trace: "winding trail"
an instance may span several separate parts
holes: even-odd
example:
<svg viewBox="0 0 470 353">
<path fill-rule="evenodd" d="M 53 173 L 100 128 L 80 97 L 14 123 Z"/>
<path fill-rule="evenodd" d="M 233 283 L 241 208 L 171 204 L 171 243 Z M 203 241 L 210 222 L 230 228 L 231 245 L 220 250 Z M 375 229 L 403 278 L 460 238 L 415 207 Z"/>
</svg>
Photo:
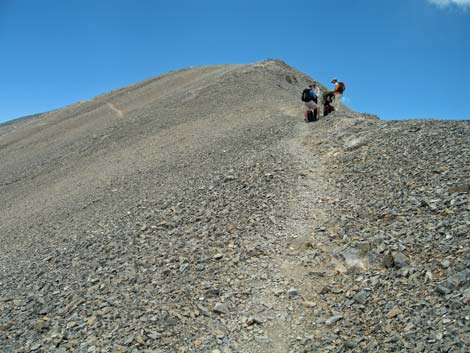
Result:
<svg viewBox="0 0 470 353">
<path fill-rule="evenodd" d="M 121 118 L 125 117 L 124 116 L 124 115 L 123 111 L 117 108 L 116 106 L 109 102 L 106 102 L 106 105 L 112 110 Z"/>
</svg>

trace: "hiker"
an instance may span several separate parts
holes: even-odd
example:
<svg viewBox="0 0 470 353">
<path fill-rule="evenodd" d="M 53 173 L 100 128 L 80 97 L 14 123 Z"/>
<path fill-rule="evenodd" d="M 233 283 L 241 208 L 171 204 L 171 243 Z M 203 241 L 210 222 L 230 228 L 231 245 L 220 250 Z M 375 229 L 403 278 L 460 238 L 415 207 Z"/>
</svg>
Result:
<svg viewBox="0 0 470 353">
<path fill-rule="evenodd" d="M 332 83 L 334 84 L 334 90 L 333 88 L 334 99 L 332 103 L 334 110 L 337 111 L 339 110 L 339 104 L 342 97 L 342 95 L 345 89 L 345 84 L 342 82 L 337 82 L 339 81 L 335 78 L 333 78 L 331 82 Z"/>
<path fill-rule="evenodd" d="M 320 88 L 317 84 L 317 83 L 314 82 L 313 85 L 313 89 L 315 97 L 315 100 L 314 100 L 317 105 L 317 112 L 320 116 L 320 109 L 322 106 L 322 98 Z"/>
<path fill-rule="evenodd" d="M 318 114 L 318 107 L 317 103 L 318 101 L 318 97 L 313 84 L 310 84 L 308 88 L 304 89 L 302 93 L 302 101 L 305 103 L 306 109 L 304 116 L 306 122 L 317 120 Z"/>
<path fill-rule="evenodd" d="M 327 117 L 326 116 L 335 111 L 335 109 L 333 106 L 333 102 L 335 98 L 335 93 L 332 91 L 328 91 L 323 94 L 323 116 Z"/>
</svg>

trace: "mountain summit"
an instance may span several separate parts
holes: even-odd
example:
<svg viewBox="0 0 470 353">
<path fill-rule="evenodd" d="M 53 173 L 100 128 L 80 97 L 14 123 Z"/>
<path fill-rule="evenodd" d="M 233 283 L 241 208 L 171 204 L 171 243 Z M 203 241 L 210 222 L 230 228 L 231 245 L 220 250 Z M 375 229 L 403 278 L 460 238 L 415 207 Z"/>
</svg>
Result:
<svg viewBox="0 0 470 353">
<path fill-rule="evenodd" d="M 276 59 L 249 64 L 196 67 L 171 72 L 53 111 L 24 118 L 0 125 L 0 284 L 0 347 L 2 352 L 385 352 L 464 352 L 469 349 L 468 313 L 470 273 L 469 206 L 470 126 L 468 121 L 381 121 L 374 116 L 350 111 L 347 107 L 315 123 L 304 124 L 300 93 L 313 79 Z"/>
<path fill-rule="evenodd" d="M 163 181 L 157 178 L 163 167 L 178 175 L 195 172 L 194 166 L 179 162 L 187 159 L 199 167 L 211 162 L 214 145 L 220 144 L 222 150 L 226 140 L 252 141 L 259 128 L 267 130 L 287 125 L 285 114 L 297 115 L 301 111 L 297 96 L 299 89 L 310 81 L 306 76 L 278 61 L 266 61 L 250 65 L 225 65 L 184 69 L 159 76 L 50 112 L 20 119 L 0 126 L 1 171 L 0 178 L 2 187 L 1 224 L 9 229 L 17 229 L 18 225 L 29 227 L 28 222 L 50 224 L 52 219 L 63 221 L 69 217 L 80 218 L 79 214 L 88 213 L 90 203 L 108 210 L 116 205 L 116 195 L 120 201 L 144 195 Z M 15 237 L 14 243 L 23 247 L 22 240 Z M 131 183 L 136 189 L 128 190 Z"/>
</svg>

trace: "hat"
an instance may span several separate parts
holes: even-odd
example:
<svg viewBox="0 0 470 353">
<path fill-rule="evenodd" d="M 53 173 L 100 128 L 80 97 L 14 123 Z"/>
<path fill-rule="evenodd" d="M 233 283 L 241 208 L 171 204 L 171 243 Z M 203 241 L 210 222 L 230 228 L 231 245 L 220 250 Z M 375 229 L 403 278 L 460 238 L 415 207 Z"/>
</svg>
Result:
<svg viewBox="0 0 470 353">
<path fill-rule="evenodd" d="M 336 78 L 332 78 L 331 82 L 337 81 L 337 79 Z"/>
</svg>

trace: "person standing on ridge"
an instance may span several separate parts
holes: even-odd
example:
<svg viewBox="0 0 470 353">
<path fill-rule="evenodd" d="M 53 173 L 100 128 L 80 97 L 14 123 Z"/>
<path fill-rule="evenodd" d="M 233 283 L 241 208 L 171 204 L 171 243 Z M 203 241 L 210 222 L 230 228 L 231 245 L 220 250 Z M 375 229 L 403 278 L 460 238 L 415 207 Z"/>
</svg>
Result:
<svg viewBox="0 0 470 353">
<path fill-rule="evenodd" d="M 318 100 L 313 83 L 308 88 L 304 89 L 302 93 L 302 100 L 305 104 L 306 108 L 305 114 L 304 112 L 305 121 L 308 122 L 317 120 L 318 116 L 318 109 L 317 102 Z"/>
<path fill-rule="evenodd" d="M 322 100 L 321 92 L 319 86 L 314 82 L 312 86 L 313 86 L 312 88 L 314 92 L 314 95 L 316 99 L 314 100 L 317 105 L 317 113 L 319 117 L 321 113 L 320 109 L 322 106 L 321 102 Z"/>
<path fill-rule="evenodd" d="M 339 104 L 342 97 L 342 95 L 345 89 L 345 84 L 342 82 L 337 82 L 339 81 L 335 78 L 333 78 L 331 82 L 332 83 L 334 84 L 334 88 L 333 90 L 334 96 L 334 100 L 332 103 L 333 106 L 336 112 L 337 111 L 339 110 Z"/>
</svg>

